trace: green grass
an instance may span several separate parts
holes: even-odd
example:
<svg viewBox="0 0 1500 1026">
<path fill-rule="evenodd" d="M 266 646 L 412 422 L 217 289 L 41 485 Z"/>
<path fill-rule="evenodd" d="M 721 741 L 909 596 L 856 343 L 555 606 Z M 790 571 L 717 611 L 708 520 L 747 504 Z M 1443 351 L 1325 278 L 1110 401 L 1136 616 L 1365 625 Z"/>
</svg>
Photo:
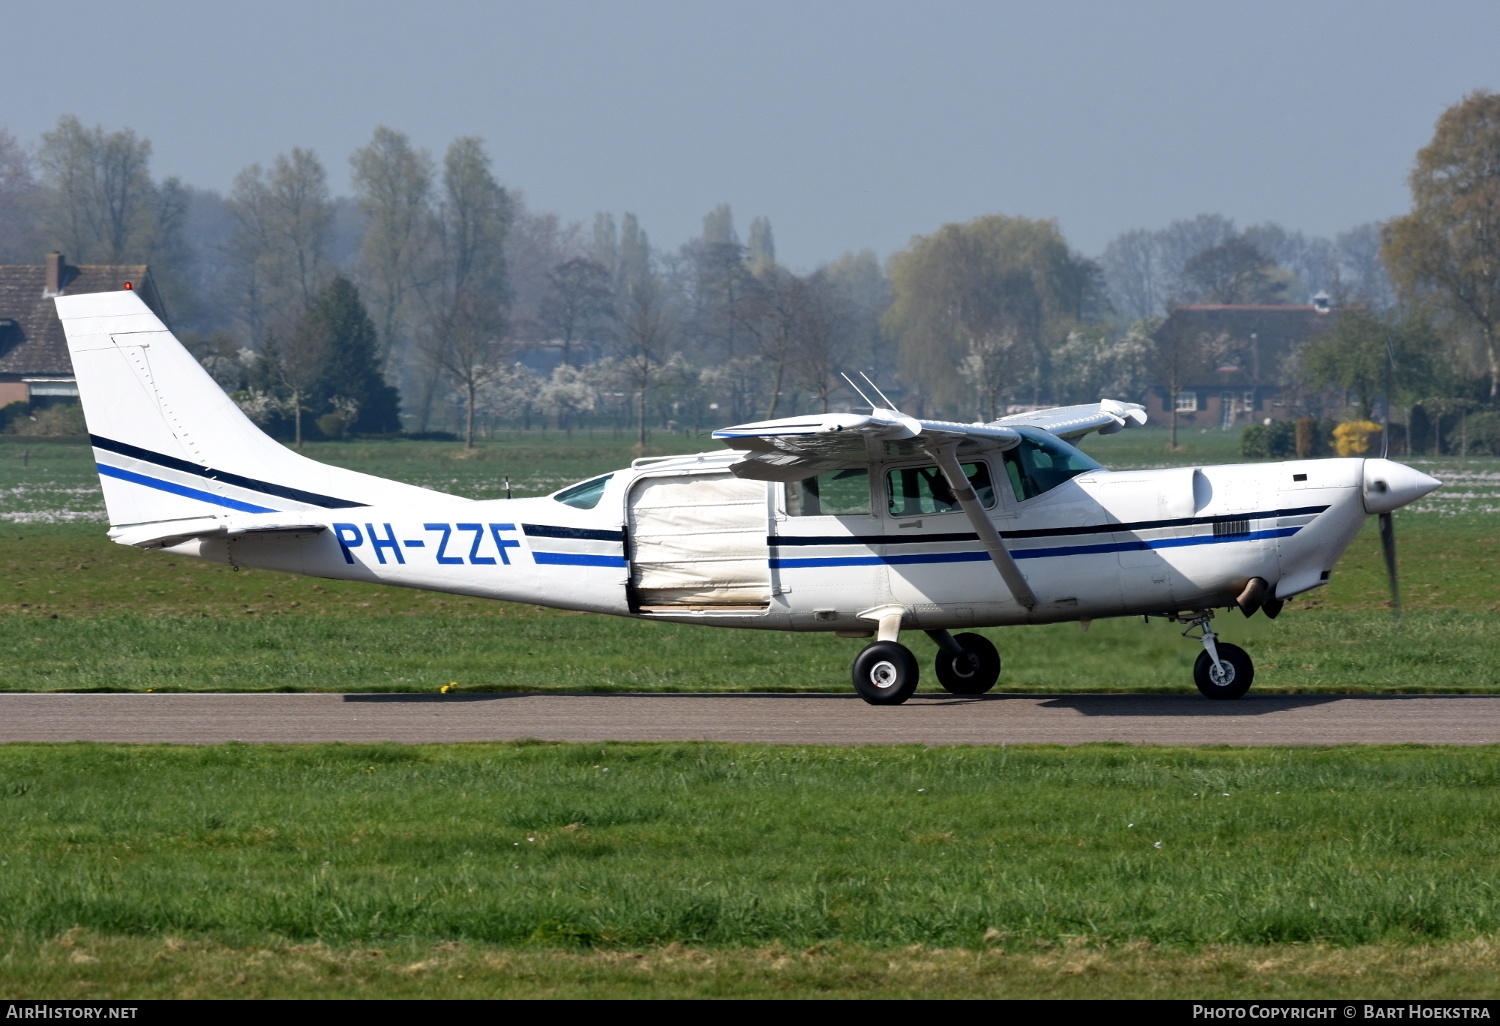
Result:
<svg viewBox="0 0 1500 1026">
<path fill-rule="evenodd" d="M 99 523 L 25 522 L 74 512 L 99 517 L 97 483 L 86 447 L 73 441 L 30 440 L 0 443 L 0 504 L 14 522 L 0 525 L 0 690 L 428 690 L 456 681 L 465 690 L 603 691 L 846 690 L 848 663 L 860 643 L 828 636 L 732 631 L 574 614 L 447 595 L 228 568 L 111 544 Z M 1328 586 L 1294 600 L 1276 622 L 1227 616 L 1216 622 L 1225 636 L 1252 651 L 1262 692 L 1493 692 L 1500 684 L 1493 656 L 1500 637 L 1500 518 L 1488 510 L 1497 486 L 1493 460 L 1446 463 L 1438 472 L 1457 483 L 1441 506 L 1397 516 L 1407 617 L 1400 634 L 1393 629 L 1383 566 L 1373 521 L 1356 541 Z M 1196 648 L 1165 622 L 1098 621 L 1084 634 L 1074 624 L 988 631 L 1006 662 L 1001 691 L 1187 691 Z M 606 440 L 555 436 L 484 444 L 476 458 L 453 459 L 462 447 L 445 443 L 365 442 L 310 445 L 309 455 L 359 469 L 474 495 L 494 495 L 508 473 L 517 494 L 540 492 L 629 461 L 629 448 Z M 1109 461 L 1165 460 L 1165 432 L 1144 430 L 1091 441 Z M 1183 435 L 1188 450 L 1171 458 L 1229 459 L 1227 434 Z M 692 450 L 703 441 L 666 435 L 661 441 Z M 915 646 L 925 663 L 928 643 L 918 637 Z"/>
<path fill-rule="evenodd" d="M 1500 748 L 1189 749 L 1095 745 L 1078 748 L 833 748 L 698 744 L 513 744 L 440 746 L 169 746 L 5 745 L 0 757 L 0 996 L 32 996 L 93 985 L 95 995 L 289 993 L 474 994 L 589 985 L 617 995 L 654 990 L 638 976 L 658 966 L 662 993 L 836 990 L 913 994 L 943 975 L 923 965 L 955 968 L 943 993 L 1084 993 L 1083 982 L 1122 993 L 1371 994 L 1353 966 L 1406 965 L 1381 987 L 1393 995 L 1492 991 L 1500 910 L 1493 869 L 1500 856 Z"/>
</svg>

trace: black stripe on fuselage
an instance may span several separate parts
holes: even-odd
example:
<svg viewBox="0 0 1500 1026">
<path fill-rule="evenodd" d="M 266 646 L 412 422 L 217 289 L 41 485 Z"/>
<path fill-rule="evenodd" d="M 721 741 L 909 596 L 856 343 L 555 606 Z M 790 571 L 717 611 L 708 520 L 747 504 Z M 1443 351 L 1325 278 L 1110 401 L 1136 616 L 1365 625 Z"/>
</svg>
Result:
<svg viewBox="0 0 1500 1026">
<path fill-rule="evenodd" d="M 1011 540 L 1065 537 L 1106 533 L 1126 533 L 1173 527 L 1204 526 L 1238 521 L 1320 514 L 1329 507 L 1322 505 L 1251 513 L 1239 513 L 1202 517 L 1097 525 L 1085 525 L 1000 532 L 1002 539 Z M 944 533 L 940 534 L 824 536 L 796 536 L 778 535 L 768 536 L 768 544 L 775 547 L 838 545 L 878 545 L 978 541 L 976 533 Z"/>
<path fill-rule="evenodd" d="M 365 507 L 369 504 L 345 500 L 211 468 L 92 434 L 89 439 L 94 447 L 134 459 L 242 488 L 315 506 L 332 509 Z"/>
<path fill-rule="evenodd" d="M 616 531 L 527 524 L 522 523 L 521 527 L 526 536 L 535 537 L 623 542 L 623 532 Z"/>
</svg>

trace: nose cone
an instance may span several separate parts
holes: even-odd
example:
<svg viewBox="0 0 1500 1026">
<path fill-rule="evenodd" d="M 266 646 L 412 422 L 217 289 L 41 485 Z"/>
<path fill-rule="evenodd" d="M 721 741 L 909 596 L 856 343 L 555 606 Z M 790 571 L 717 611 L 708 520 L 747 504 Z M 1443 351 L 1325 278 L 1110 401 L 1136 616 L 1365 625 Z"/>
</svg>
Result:
<svg viewBox="0 0 1500 1026">
<path fill-rule="evenodd" d="M 1385 459 L 1366 459 L 1364 465 L 1362 499 L 1367 513 L 1374 514 L 1386 513 L 1402 507 L 1426 495 L 1440 486 L 1441 482 L 1426 474 L 1401 464 Z"/>
</svg>

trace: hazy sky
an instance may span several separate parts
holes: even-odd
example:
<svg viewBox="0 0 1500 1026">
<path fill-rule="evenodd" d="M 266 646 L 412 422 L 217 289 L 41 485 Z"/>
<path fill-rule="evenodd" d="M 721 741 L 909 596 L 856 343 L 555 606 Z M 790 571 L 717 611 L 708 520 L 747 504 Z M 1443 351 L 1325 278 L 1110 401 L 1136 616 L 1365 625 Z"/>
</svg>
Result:
<svg viewBox="0 0 1500 1026">
<path fill-rule="evenodd" d="M 154 143 L 154 173 L 225 191 L 240 168 L 298 146 L 314 148 L 327 165 L 335 192 L 348 191 L 348 156 L 383 122 L 438 154 L 455 135 L 482 135 L 503 183 L 523 189 L 532 207 L 587 221 L 597 209 L 636 213 L 656 244 L 674 247 L 698 231 L 704 211 L 729 201 L 743 237 L 752 216 L 771 218 L 781 259 L 800 270 L 862 246 L 884 255 L 944 223 L 990 213 L 1057 219 L 1073 245 L 1093 256 L 1118 232 L 1211 211 L 1325 235 L 1404 211 L 1409 200 L 1404 178 L 1442 110 L 1476 88 L 1500 89 L 1500 2 L 1471 2 L 981 2 L 528 2 L 135 2 L 8 0 L 0 125 L 30 143 L 66 112 L 111 129 L 130 126 Z"/>
</svg>

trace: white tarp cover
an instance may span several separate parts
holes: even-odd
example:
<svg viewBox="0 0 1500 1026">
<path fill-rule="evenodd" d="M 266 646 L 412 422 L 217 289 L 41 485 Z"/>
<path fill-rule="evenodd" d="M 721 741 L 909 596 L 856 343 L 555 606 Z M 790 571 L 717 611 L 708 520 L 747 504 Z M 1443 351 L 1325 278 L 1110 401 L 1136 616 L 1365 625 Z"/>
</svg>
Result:
<svg viewBox="0 0 1500 1026">
<path fill-rule="evenodd" d="M 652 477 L 638 482 L 631 491 L 629 528 L 632 547 L 632 582 L 643 606 L 763 606 L 769 604 L 770 588 L 767 541 L 767 486 L 764 482 L 742 480 L 727 474 Z"/>
</svg>

